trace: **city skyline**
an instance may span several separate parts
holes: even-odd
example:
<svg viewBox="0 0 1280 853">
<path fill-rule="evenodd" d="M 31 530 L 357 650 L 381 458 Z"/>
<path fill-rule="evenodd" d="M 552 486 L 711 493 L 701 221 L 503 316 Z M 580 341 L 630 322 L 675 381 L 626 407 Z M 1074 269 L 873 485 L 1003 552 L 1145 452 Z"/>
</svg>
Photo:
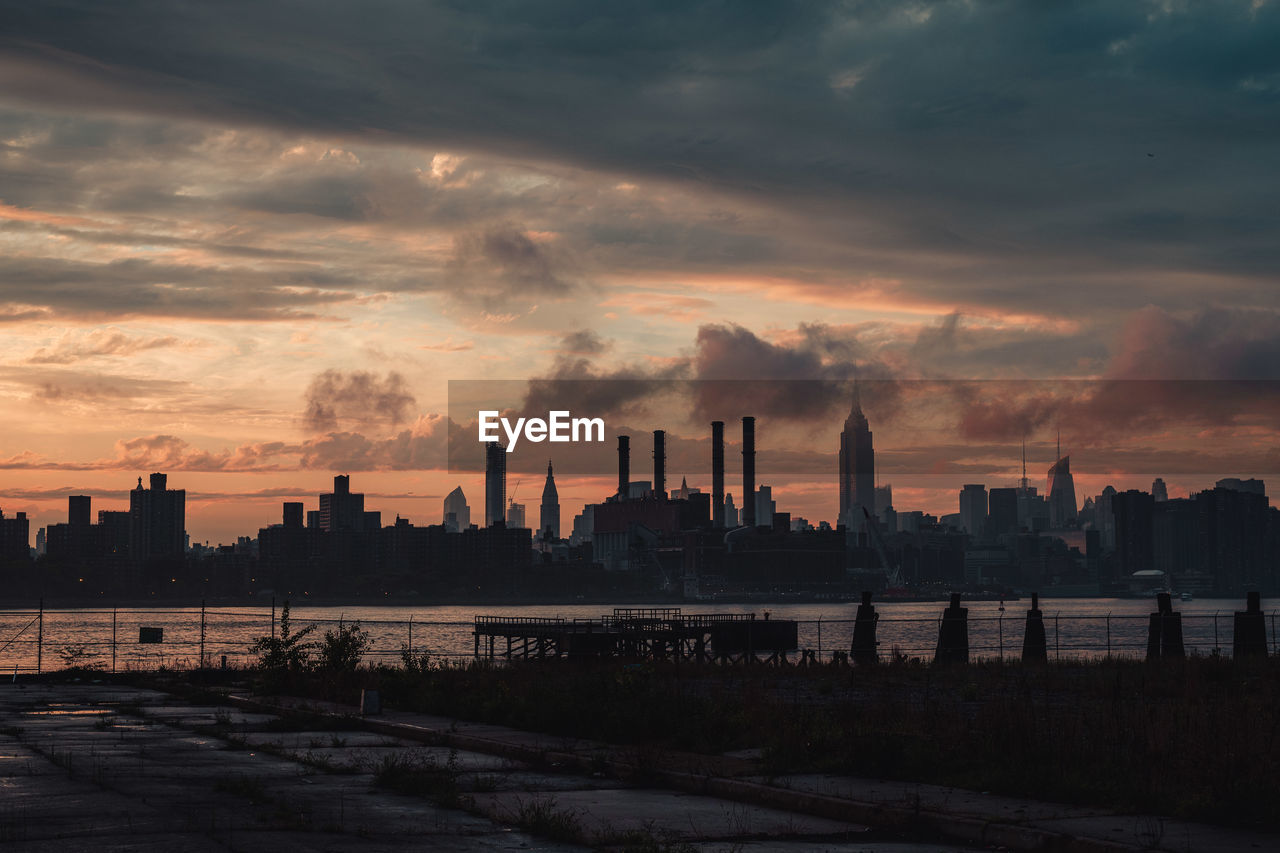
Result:
<svg viewBox="0 0 1280 853">
<path fill-rule="evenodd" d="M 371 508 L 423 518 L 458 484 L 475 499 L 484 483 L 447 474 L 448 380 L 884 379 L 1201 380 L 1211 383 L 1280 379 L 1280 306 L 1276 305 L 1274 51 L 1280 17 L 1276 3 L 1065 5 L 1013 10 L 986 3 L 816 4 L 760 9 L 693 3 L 662 11 L 565 2 L 489 13 L 484 4 L 387 3 L 360 14 L 331 7 L 296 16 L 266 2 L 226 15 L 183 5 L 35 5 L 7 17 L 0 45 L 0 385 L 9 404 L 0 414 L 0 509 L 56 521 L 67 494 L 92 493 L 119 510 L 133 479 L 161 469 L 184 481 L 193 536 L 223 542 L 270 514 L 277 500 L 321 492 L 335 472 L 361 475 Z M 1181 494 L 1200 481 L 1142 460 L 1192 447 L 1237 457 L 1211 476 L 1266 476 L 1280 458 L 1267 418 L 1178 420 L 1178 400 L 1150 400 L 1147 411 L 1061 424 L 1080 495 L 1164 477 Z M 1053 403 L 975 399 L 959 423 L 968 439 L 992 442 L 987 484 L 1017 480 L 1014 445 L 1027 437 L 1037 476 L 1049 466 Z M 893 417 L 866 407 L 876 423 L 877 459 L 903 503 L 939 511 L 976 470 L 908 483 L 896 472 L 955 468 L 957 446 L 925 442 L 895 471 Z M 835 516 L 817 458 L 797 456 L 792 480 L 761 469 L 779 500 L 812 519 Z M 567 473 L 556 483 L 566 503 L 595 501 L 610 476 L 585 481 Z M 1121 418 L 1132 442 L 1121 454 L 1096 446 Z M 672 477 L 695 470 L 678 471 L 682 424 L 671 429 Z M 762 431 L 780 437 L 775 411 L 760 410 Z"/>
</svg>

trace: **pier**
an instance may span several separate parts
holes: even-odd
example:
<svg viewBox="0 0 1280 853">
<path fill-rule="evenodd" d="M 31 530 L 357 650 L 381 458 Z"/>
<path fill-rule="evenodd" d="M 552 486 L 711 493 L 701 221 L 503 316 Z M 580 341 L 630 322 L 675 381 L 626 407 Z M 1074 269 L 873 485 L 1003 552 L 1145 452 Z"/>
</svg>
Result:
<svg viewBox="0 0 1280 853">
<path fill-rule="evenodd" d="M 548 617 L 475 616 L 474 651 L 476 657 L 516 659 L 608 657 L 647 660 L 668 660 L 710 663 L 787 663 L 787 654 L 798 649 L 798 623 L 794 620 L 757 619 L 755 614 L 683 614 L 680 608 L 615 608 L 611 614 L 595 619 L 568 619 Z"/>
</svg>

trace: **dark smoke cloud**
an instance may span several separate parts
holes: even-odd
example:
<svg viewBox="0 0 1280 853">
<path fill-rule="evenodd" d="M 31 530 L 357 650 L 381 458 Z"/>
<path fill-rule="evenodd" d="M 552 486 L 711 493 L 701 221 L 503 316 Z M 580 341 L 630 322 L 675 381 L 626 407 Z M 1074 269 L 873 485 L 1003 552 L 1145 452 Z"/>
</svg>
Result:
<svg viewBox="0 0 1280 853">
<path fill-rule="evenodd" d="M 382 377 L 367 371 L 346 372 L 330 369 L 314 377 L 306 391 L 305 420 L 308 427 L 317 431 L 331 430 L 341 421 L 361 423 L 388 423 L 396 425 L 408 419 L 415 403 L 404 377 L 392 370 Z"/>
<path fill-rule="evenodd" d="M 560 340 L 559 348 L 564 354 L 578 356 L 598 356 L 608 351 L 612 346 L 612 342 L 602 339 L 597 333 L 590 329 L 582 329 L 575 331 L 569 332 L 562 336 Z"/>
</svg>

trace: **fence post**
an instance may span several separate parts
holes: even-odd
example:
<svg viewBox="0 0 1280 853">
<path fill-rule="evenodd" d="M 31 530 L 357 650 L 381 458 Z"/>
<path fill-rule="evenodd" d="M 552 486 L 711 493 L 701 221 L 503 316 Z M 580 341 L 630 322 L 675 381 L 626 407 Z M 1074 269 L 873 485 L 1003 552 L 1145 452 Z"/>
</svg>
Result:
<svg viewBox="0 0 1280 853">
<path fill-rule="evenodd" d="M 1060 642 L 1059 621 L 1060 611 L 1055 613 L 1055 660 L 1060 662 Z"/>
<path fill-rule="evenodd" d="M 271 602 L 271 623 L 270 621 L 271 636 L 273 639 L 276 635 L 276 600 L 273 594 Z"/>
<path fill-rule="evenodd" d="M 413 651 L 413 614 L 411 614 L 408 623 L 408 652 L 410 657 L 412 657 Z"/>
<path fill-rule="evenodd" d="M 117 608 L 113 606 L 112 617 L 112 673 L 115 674 L 117 667 Z"/>
<path fill-rule="evenodd" d="M 37 655 L 37 674 L 42 673 L 43 628 L 44 612 L 43 601 L 43 597 L 39 601 L 38 624 Z"/>
<path fill-rule="evenodd" d="M 817 644 L 818 648 L 817 651 L 819 660 L 821 660 L 822 652 L 822 619 L 820 615 L 817 621 Z"/>
<path fill-rule="evenodd" d="M 198 668 L 202 671 L 205 667 L 205 662 L 206 658 L 205 651 L 206 629 L 206 603 L 202 598 L 200 618 L 200 644 L 199 663 Z"/>
<path fill-rule="evenodd" d="M 1107 647 L 1107 658 L 1110 659 L 1112 654 L 1111 645 L 1111 612 L 1108 612 L 1106 619 Z"/>
<path fill-rule="evenodd" d="M 1000 611 L 998 618 L 999 650 L 999 658 L 1002 663 L 1003 661 L 1003 621 L 1004 613 Z"/>
<path fill-rule="evenodd" d="M 1219 638 L 1219 630 L 1218 619 L 1219 611 L 1215 611 L 1213 619 L 1214 625 L 1214 630 L 1215 648 L 1214 646 L 1215 655 L 1220 655 L 1221 653 Z"/>
</svg>

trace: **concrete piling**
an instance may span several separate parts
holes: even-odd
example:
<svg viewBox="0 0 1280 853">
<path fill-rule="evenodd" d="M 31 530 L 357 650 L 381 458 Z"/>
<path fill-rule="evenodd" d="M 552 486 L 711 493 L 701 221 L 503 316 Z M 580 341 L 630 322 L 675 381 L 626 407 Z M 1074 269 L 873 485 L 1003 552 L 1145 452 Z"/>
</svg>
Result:
<svg viewBox="0 0 1280 853">
<path fill-rule="evenodd" d="M 967 609 L 960 606 L 961 593 L 952 593 L 949 605 L 943 612 L 934 662 L 942 664 L 954 663 L 967 664 L 969 657 L 969 647 Z"/>
<path fill-rule="evenodd" d="M 1261 608 L 1259 591 L 1252 591 L 1247 594 L 1247 606 L 1245 611 L 1236 611 L 1234 615 L 1233 636 L 1233 656 L 1237 659 L 1248 657 L 1265 657 L 1268 651 L 1265 616 Z"/>
<path fill-rule="evenodd" d="M 862 601 L 857 610 L 855 619 L 851 649 L 852 658 L 857 665 L 874 665 L 878 661 L 876 630 L 876 625 L 878 618 L 875 608 L 871 603 L 872 595 L 871 591 L 862 591 Z"/>
<path fill-rule="evenodd" d="M 1180 659 L 1185 658 L 1181 614 L 1173 611 L 1171 593 L 1163 592 L 1157 595 L 1157 612 L 1150 614 L 1148 640 L 1147 659 L 1151 660 L 1175 658 Z"/>
<path fill-rule="evenodd" d="M 1021 660 L 1025 663 L 1042 663 L 1047 662 L 1047 641 L 1042 612 L 1039 607 L 1038 593 L 1032 593 L 1031 609 L 1027 610 Z"/>
</svg>

